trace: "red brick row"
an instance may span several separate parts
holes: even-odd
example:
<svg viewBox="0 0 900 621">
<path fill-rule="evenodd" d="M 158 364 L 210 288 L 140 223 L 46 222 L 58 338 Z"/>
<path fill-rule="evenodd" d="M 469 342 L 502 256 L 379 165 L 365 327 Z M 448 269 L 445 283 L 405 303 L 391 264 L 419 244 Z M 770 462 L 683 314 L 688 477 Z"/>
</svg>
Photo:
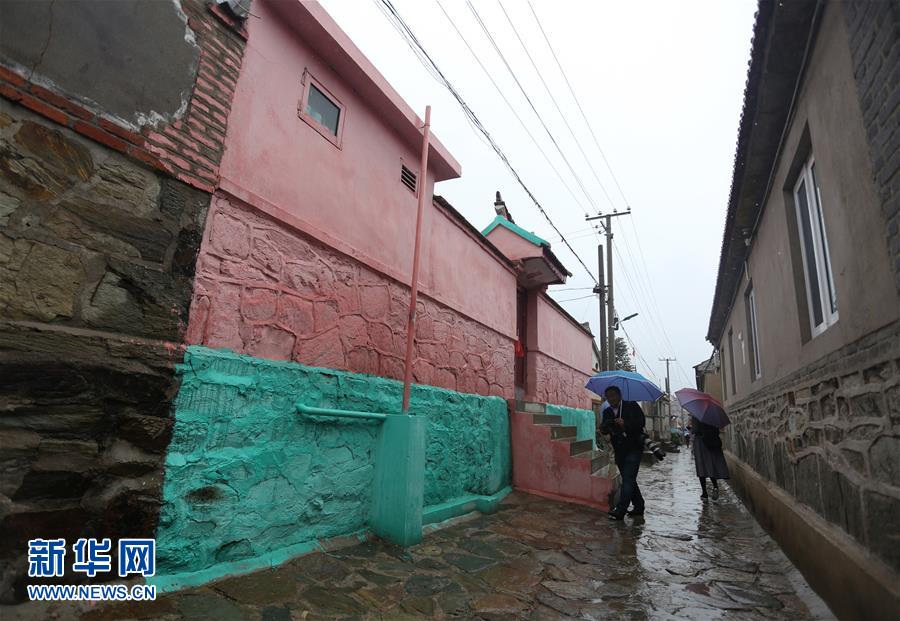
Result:
<svg viewBox="0 0 900 621">
<path fill-rule="evenodd" d="M 214 192 L 225 138 L 230 105 L 237 83 L 246 32 L 221 12 L 198 1 L 187 1 L 183 5 L 200 49 L 200 59 L 197 76 L 188 110 L 184 118 L 157 128 L 145 128 L 141 133 L 137 133 L 61 95 L 27 81 L 22 75 L 0 66 L 0 95 L 84 136 L 154 168 L 165 171 L 188 184 L 208 192 Z"/>
<path fill-rule="evenodd" d="M 236 91 L 237 82 L 229 75 L 219 71 L 218 68 L 211 65 L 207 62 L 201 61 L 199 65 L 198 76 L 212 83 L 220 83 L 227 91 L 232 92 Z"/>
<path fill-rule="evenodd" d="M 224 59 L 221 59 L 216 55 L 201 47 L 200 58 L 200 65 L 203 66 L 204 64 L 218 74 L 223 74 L 237 81 L 240 65 L 226 63 Z"/>
</svg>

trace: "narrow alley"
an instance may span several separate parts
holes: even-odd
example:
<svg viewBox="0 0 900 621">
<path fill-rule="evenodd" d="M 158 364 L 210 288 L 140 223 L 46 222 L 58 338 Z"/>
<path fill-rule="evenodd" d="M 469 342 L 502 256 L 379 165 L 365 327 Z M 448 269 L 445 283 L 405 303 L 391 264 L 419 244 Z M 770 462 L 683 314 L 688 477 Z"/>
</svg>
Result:
<svg viewBox="0 0 900 621">
<path fill-rule="evenodd" d="M 428 0 L 0 0 L 0 621 L 256 621 L 424 619 L 900 620 L 900 6 L 900 0 L 599 0 Z M 703 500 L 697 475 L 731 479 Z"/>
<path fill-rule="evenodd" d="M 494 515 L 463 518 L 455 524 L 428 533 L 422 543 L 405 551 L 373 541 L 327 553 L 310 554 L 278 567 L 160 598 L 155 602 L 90 610 L 80 620 L 143 619 L 233 621 L 287 621 L 291 620 L 453 618 L 496 620 L 515 619 L 782 619 L 794 621 L 830 617 L 827 609 L 779 549 L 776 543 L 764 533 L 726 484 L 718 501 L 701 504 L 690 453 L 684 450 L 655 465 L 642 467 L 640 479 L 649 505 L 646 517 L 611 524 L 601 512 L 518 493 L 511 494 Z"/>
</svg>

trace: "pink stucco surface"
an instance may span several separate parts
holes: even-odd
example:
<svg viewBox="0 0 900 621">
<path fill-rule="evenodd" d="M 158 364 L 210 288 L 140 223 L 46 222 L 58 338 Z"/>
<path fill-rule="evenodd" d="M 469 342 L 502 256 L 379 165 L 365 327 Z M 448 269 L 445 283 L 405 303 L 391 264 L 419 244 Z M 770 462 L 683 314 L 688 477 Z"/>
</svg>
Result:
<svg viewBox="0 0 900 621">
<path fill-rule="evenodd" d="M 539 246 L 530 242 L 519 235 L 502 226 L 497 226 L 486 236 L 505 256 L 512 260 L 542 256 L 542 248 Z"/>
<path fill-rule="evenodd" d="M 318 4 L 295 0 L 254 2 L 255 18 L 248 21 L 249 37 L 231 111 L 218 191 L 211 207 L 198 266 L 188 337 L 189 342 L 256 355 L 397 378 L 401 377 L 417 198 L 400 180 L 401 163 L 419 174 L 419 120 Z M 516 272 L 446 206 L 428 201 L 424 212 L 419 314 L 414 381 L 468 392 L 509 397 L 513 394 L 513 341 L 516 337 Z M 588 408 L 590 401 L 581 387 L 590 368 L 591 340 L 553 307 L 538 298 L 529 326 L 530 392 L 549 403 Z M 298 114 L 306 76 L 311 76 L 343 106 L 340 140 L 327 139 Z M 430 143 L 429 171 L 419 189 L 431 198 L 435 181 L 459 176 L 459 166 L 436 139 Z M 499 227 L 494 235 L 512 259 L 535 255 L 541 249 Z"/>
<path fill-rule="evenodd" d="M 542 295 L 538 297 L 536 306 L 537 312 L 537 349 L 546 355 L 572 368 L 585 372 L 590 372 L 592 363 L 592 354 L 591 337 L 570 317 L 562 313 Z"/>
<path fill-rule="evenodd" d="M 617 484 L 617 479 L 592 475 L 592 463 L 590 458 L 577 457 L 570 455 L 570 442 L 551 439 L 550 426 L 533 424 L 533 414 L 513 411 L 510 415 L 511 442 L 513 469 L 513 486 L 519 490 L 555 499 L 591 506 L 604 511 L 610 511 L 609 499 Z"/>
<path fill-rule="evenodd" d="M 404 283 L 411 277 L 417 198 L 400 180 L 401 163 L 418 174 L 420 145 L 411 144 L 397 120 L 386 114 L 384 105 L 375 106 L 372 97 L 363 97 L 345 73 L 333 71 L 331 60 L 338 52 L 323 46 L 322 36 L 311 42 L 304 39 L 273 9 L 271 1 L 253 5 L 260 17 L 249 20 L 249 38 L 232 108 L 221 174 L 223 188 L 233 195 L 356 258 L 363 263 Z M 419 280 L 424 293 L 511 337 L 515 334 L 515 275 L 427 201 L 423 232 L 424 253 Z M 340 149 L 297 116 L 297 110 L 303 91 L 302 78 L 306 70 L 345 106 Z M 427 197 L 432 195 L 435 173 L 430 169 L 424 187 Z M 473 295 L 473 286 L 482 291 L 507 292 L 499 295 Z"/>
<path fill-rule="evenodd" d="M 272 359 L 291 360 L 310 365 L 372 374 L 402 379 L 409 294 L 408 287 L 222 193 L 214 197 L 198 262 L 187 337 L 188 342 Z M 419 300 L 414 367 L 415 382 L 466 392 L 511 398 L 513 391 L 513 340 L 504 335 L 424 295 Z"/>
<path fill-rule="evenodd" d="M 543 293 L 533 292 L 528 295 L 527 330 L 526 392 L 529 399 L 540 402 L 564 405 L 577 408 L 590 409 L 592 394 L 584 388 L 592 368 L 592 348 L 590 335 L 578 326 L 573 319 L 548 302 Z"/>
</svg>

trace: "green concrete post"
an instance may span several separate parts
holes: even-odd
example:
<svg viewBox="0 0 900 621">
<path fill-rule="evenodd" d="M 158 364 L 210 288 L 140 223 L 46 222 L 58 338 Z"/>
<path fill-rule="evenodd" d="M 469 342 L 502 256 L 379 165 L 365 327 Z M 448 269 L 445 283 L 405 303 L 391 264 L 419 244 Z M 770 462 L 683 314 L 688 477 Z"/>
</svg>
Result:
<svg viewBox="0 0 900 621">
<path fill-rule="evenodd" d="M 375 534 L 395 544 L 406 547 L 420 542 L 422 537 L 425 459 L 425 438 L 426 420 L 425 416 L 388 415 L 380 429 L 375 458 L 375 474 L 372 509 L 370 516 L 370 527 Z"/>
</svg>

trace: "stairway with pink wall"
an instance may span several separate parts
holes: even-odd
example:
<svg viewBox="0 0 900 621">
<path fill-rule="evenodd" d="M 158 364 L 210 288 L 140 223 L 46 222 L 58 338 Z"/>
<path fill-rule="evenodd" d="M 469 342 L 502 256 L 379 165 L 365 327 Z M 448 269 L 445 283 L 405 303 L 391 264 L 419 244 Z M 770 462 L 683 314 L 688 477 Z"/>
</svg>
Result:
<svg viewBox="0 0 900 621">
<path fill-rule="evenodd" d="M 609 511 L 614 502 L 619 479 L 618 471 L 610 461 L 608 453 L 594 450 L 592 440 L 576 440 L 576 427 L 563 425 L 561 416 L 547 415 L 543 404 L 510 401 L 510 424 L 513 470 L 513 486 L 518 490 L 558 500 L 590 506 L 603 511 Z"/>
</svg>

